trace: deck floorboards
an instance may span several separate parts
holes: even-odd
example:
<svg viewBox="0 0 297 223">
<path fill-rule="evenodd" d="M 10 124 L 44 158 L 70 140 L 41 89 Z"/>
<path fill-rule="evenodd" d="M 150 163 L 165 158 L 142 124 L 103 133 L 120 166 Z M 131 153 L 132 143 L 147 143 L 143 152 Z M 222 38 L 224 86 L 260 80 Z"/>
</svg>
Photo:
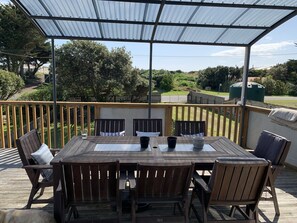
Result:
<svg viewBox="0 0 297 223">
<path fill-rule="evenodd" d="M 29 180 L 25 172 L 21 167 L 21 163 L 16 149 L 2 149 L 0 152 L 0 209 L 21 209 L 25 207 L 31 187 Z M 260 222 L 276 222 L 293 223 L 297 222 L 297 171 L 287 167 L 282 172 L 278 178 L 276 183 L 276 187 L 281 215 L 279 217 L 275 216 L 273 202 L 267 201 L 261 201 L 259 206 L 260 212 Z M 157 213 L 168 213 L 168 215 L 172 214 L 172 207 L 164 205 L 162 206 L 154 206 L 149 210 L 140 213 L 141 216 L 150 216 Z M 94 209 L 85 209 L 81 211 L 82 215 L 90 216 L 99 211 L 105 215 L 109 216 L 111 215 L 115 215 L 115 212 L 111 211 L 109 207 L 103 206 L 97 207 Z M 53 209 L 52 204 L 33 204 L 31 208 L 45 210 L 52 213 Z M 130 213 L 124 211 L 123 216 L 123 222 L 130 222 Z M 52 190 L 48 189 L 43 196 L 48 197 L 52 196 Z M 197 222 L 193 214 L 191 217 L 191 222 Z M 181 222 L 181 219 L 176 218 L 176 222 Z"/>
</svg>

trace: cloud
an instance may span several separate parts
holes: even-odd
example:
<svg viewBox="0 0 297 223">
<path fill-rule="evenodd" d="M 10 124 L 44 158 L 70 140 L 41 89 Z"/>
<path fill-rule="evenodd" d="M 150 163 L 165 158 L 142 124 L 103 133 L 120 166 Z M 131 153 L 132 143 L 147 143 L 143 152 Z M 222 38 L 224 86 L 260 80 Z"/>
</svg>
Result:
<svg viewBox="0 0 297 223">
<path fill-rule="evenodd" d="M 286 48 L 290 46 L 294 46 L 294 42 L 292 41 L 284 41 L 277 43 L 257 44 L 253 46 L 252 45 L 251 51 L 252 55 L 256 56 L 257 55 L 261 55 L 270 56 L 274 54 L 278 51 Z M 244 54 L 244 48 L 242 47 L 238 47 L 228 50 L 226 50 L 218 52 L 212 54 L 212 56 L 228 56 L 232 57 L 245 55 Z"/>
</svg>

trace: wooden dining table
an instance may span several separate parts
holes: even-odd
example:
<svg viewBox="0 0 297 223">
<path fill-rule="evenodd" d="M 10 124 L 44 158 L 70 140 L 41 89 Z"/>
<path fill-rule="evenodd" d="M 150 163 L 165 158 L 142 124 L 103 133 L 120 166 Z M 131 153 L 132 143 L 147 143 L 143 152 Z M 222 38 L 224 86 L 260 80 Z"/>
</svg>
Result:
<svg viewBox="0 0 297 223">
<path fill-rule="evenodd" d="M 59 184 L 61 177 L 60 173 L 61 173 L 59 162 L 63 160 L 83 162 L 90 162 L 119 161 L 122 172 L 128 172 L 132 170 L 136 170 L 137 163 L 154 163 L 173 164 L 189 162 L 195 163 L 196 170 L 211 170 L 215 161 L 219 157 L 254 157 L 253 155 L 232 141 L 225 137 L 205 137 L 205 141 L 203 149 L 196 149 L 193 145 L 193 139 L 189 137 L 177 137 L 176 147 L 173 149 L 167 148 L 167 136 L 159 137 L 150 137 L 149 145 L 147 149 L 142 149 L 140 145 L 140 137 L 134 136 L 88 136 L 86 140 L 79 136 L 74 136 L 54 158 L 51 162 L 53 166 L 54 196 L 54 215 L 57 220 L 58 214 L 55 210 L 55 205 L 60 199 L 55 192 Z"/>
</svg>

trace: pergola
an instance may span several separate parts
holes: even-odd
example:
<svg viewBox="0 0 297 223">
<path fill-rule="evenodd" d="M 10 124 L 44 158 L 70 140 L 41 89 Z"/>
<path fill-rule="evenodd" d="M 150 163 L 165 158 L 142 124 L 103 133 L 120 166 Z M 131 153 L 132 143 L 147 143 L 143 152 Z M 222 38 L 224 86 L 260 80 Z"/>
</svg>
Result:
<svg viewBox="0 0 297 223">
<path fill-rule="evenodd" d="M 177 44 L 208 45 L 234 46 L 245 47 L 245 55 L 243 79 L 243 85 L 241 97 L 241 104 L 245 107 L 246 99 L 246 90 L 251 46 L 268 33 L 297 14 L 297 0 L 292 0 L 11 0 L 15 5 L 23 10 L 45 37 L 52 39 L 52 48 L 53 72 L 55 72 L 54 39 L 83 39 L 103 41 L 143 42 L 150 44 L 150 60 L 149 64 L 150 76 L 150 86 L 152 79 L 152 52 L 154 43 Z M 56 108 L 55 77 L 54 79 L 54 113 Z M 149 107 L 151 102 L 151 87 L 149 97 Z M 151 116 L 150 108 L 147 116 Z M 58 121 L 54 118 L 55 126 Z"/>
</svg>

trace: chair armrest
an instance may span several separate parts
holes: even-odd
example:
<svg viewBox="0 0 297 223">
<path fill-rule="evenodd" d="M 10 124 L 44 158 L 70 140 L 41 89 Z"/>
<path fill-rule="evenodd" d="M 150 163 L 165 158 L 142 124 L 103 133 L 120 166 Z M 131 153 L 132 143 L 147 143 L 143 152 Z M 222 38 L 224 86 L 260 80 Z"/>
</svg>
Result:
<svg viewBox="0 0 297 223">
<path fill-rule="evenodd" d="M 45 169 L 53 169 L 53 166 L 51 165 L 25 165 L 27 166 L 23 166 L 22 168 L 27 169 L 37 169 L 35 170 L 40 169 L 38 170 Z"/>
<path fill-rule="evenodd" d="M 201 176 L 196 172 L 194 172 L 193 177 L 193 182 L 195 186 L 196 188 L 196 186 L 204 190 L 205 192 L 210 193 L 211 191 L 207 184 Z"/>
</svg>

